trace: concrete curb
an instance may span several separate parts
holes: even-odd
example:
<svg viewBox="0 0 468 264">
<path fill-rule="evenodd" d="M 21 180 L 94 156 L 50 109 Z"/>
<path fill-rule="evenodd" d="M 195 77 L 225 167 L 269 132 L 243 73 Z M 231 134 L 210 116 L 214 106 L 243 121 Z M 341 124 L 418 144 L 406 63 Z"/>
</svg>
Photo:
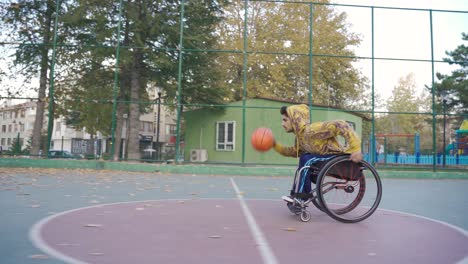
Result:
<svg viewBox="0 0 468 264">
<path fill-rule="evenodd" d="M 0 158 L 0 167 L 21 168 L 46 168 L 69 169 L 117 170 L 120 171 L 143 172 L 155 172 L 177 174 L 227 175 L 244 176 L 293 176 L 296 170 L 296 166 L 275 166 L 271 165 L 257 166 L 222 165 L 204 164 L 178 164 L 126 162 L 120 162 L 92 160 L 43 159 L 19 158 Z M 428 170 L 405 170 L 398 167 L 398 170 L 378 169 L 379 173 L 382 178 L 432 179 L 468 179 L 468 171 L 441 171 L 435 172 Z"/>
</svg>

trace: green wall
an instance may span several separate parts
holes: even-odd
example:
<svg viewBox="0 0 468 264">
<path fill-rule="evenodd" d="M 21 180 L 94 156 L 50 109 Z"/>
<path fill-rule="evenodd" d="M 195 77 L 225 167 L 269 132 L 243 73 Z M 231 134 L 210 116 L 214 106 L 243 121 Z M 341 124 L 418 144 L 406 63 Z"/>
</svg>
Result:
<svg viewBox="0 0 468 264">
<path fill-rule="evenodd" d="M 236 102 L 227 105 L 224 110 L 203 109 L 191 111 L 188 111 L 183 114 L 185 122 L 185 161 L 190 162 L 190 150 L 195 149 L 206 149 L 208 154 L 208 163 L 242 163 L 243 139 L 243 118 L 242 102 Z M 277 141 L 286 145 L 293 145 L 294 141 L 294 135 L 285 133 L 281 125 L 281 116 L 278 110 L 284 105 L 291 105 L 284 102 L 264 99 L 250 99 L 246 101 L 245 118 L 245 158 L 244 163 L 249 164 L 270 164 L 291 165 L 297 163 L 297 159 L 293 158 L 284 157 L 272 150 L 263 153 L 255 151 L 251 146 L 250 141 L 250 136 L 255 129 L 259 127 L 267 127 L 271 129 Z M 235 121 L 235 151 L 216 151 L 216 121 Z M 346 112 L 329 110 L 315 106 L 312 110 L 312 122 L 319 121 L 341 119 L 355 123 L 357 132 L 360 136 L 362 132 L 362 118 L 356 115 Z"/>
</svg>

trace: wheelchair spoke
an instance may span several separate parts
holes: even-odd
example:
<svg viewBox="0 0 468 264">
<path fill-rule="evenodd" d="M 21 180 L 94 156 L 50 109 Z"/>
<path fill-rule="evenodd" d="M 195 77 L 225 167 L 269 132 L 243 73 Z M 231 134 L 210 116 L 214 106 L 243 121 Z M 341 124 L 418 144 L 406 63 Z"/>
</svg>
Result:
<svg viewBox="0 0 468 264">
<path fill-rule="evenodd" d="M 376 210 L 381 198 L 381 184 L 380 179 L 376 171 L 368 163 L 364 162 L 358 167 L 354 164 L 347 160 L 347 157 L 341 156 L 330 161 L 330 164 L 326 164 L 318 180 L 318 184 L 317 192 L 320 204 L 323 210 L 332 217 L 339 221 L 346 222 L 356 222 L 361 221 L 369 216 Z"/>
</svg>

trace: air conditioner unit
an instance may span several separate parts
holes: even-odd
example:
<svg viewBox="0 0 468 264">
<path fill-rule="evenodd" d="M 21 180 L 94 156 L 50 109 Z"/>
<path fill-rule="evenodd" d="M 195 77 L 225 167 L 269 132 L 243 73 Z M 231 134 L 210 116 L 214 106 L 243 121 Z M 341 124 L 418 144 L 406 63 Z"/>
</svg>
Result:
<svg viewBox="0 0 468 264">
<path fill-rule="evenodd" d="M 190 152 L 190 161 L 193 162 L 204 162 L 208 160 L 207 150 L 205 149 L 192 149 Z"/>
</svg>

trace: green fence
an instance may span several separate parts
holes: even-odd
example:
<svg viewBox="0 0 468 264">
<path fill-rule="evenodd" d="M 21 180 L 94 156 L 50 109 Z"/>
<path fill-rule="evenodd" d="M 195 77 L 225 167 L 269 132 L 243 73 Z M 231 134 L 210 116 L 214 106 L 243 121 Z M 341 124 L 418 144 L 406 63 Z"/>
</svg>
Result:
<svg viewBox="0 0 468 264">
<path fill-rule="evenodd" d="M 57 0 L 53 1 L 33 1 L 1 2 L 0 75 L 1 81 L 0 136 L 3 154 L 53 158 L 49 150 L 70 150 L 73 158 L 81 158 L 154 162 L 168 161 L 243 164 L 296 164 L 294 159 L 285 160 L 274 158 L 272 153 L 257 155 L 271 155 L 251 161 L 250 133 L 254 127 L 263 126 L 276 127 L 273 132 L 284 142 L 291 143 L 291 137 L 281 131 L 279 109 L 280 104 L 306 103 L 310 106 L 312 121 L 360 117 L 356 124 L 362 137 L 362 147 L 367 159 L 377 165 L 408 167 L 420 166 L 433 170 L 441 168 L 466 168 L 464 161 L 468 151 L 461 123 L 468 118 L 466 95 L 466 48 L 461 47 L 467 39 L 463 27 L 468 21 L 468 11 L 332 4 L 327 1 L 314 2 L 302 1 L 136 1 Z M 431 155 L 430 164 L 379 162 L 379 155 Z M 205 127 L 197 127 L 197 132 L 190 130 L 205 118 L 213 121 Z M 224 155 L 227 161 L 214 161 L 209 158 Z M 206 111 L 202 119 L 197 119 L 196 111 Z M 463 160 L 457 164 L 446 160 Z M 268 117 L 257 118 L 270 111 Z"/>
</svg>

